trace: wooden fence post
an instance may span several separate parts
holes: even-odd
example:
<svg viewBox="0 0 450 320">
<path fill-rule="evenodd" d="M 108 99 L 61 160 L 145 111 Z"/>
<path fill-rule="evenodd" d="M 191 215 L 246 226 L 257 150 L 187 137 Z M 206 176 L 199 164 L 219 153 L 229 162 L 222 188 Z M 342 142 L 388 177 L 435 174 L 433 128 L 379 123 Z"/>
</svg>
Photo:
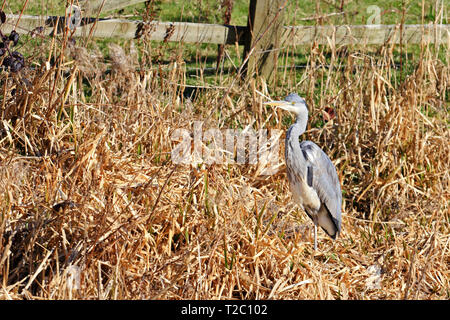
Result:
<svg viewBox="0 0 450 320">
<path fill-rule="evenodd" d="M 275 78 L 277 62 L 283 29 L 285 7 L 288 0 L 250 0 L 248 23 L 247 27 L 248 29 L 244 50 L 244 58 L 243 77 L 247 79 L 255 74 L 265 78 L 268 84 L 271 84 Z"/>
</svg>

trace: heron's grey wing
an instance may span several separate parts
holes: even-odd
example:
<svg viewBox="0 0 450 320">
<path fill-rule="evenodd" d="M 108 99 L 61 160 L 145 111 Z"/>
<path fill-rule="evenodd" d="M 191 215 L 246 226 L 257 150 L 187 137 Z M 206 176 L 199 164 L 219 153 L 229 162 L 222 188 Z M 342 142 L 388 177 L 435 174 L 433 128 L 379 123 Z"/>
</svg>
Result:
<svg viewBox="0 0 450 320">
<path fill-rule="evenodd" d="M 339 232 L 341 229 L 341 216 L 342 194 L 339 179 L 334 165 L 324 151 L 314 143 L 310 141 L 304 141 L 300 143 L 300 148 L 306 161 L 305 163 L 307 167 L 306 174 L 306 180 L 309 186 L 313 187 L 322 203 L 324 203 L 331 215 L 333 221 Z"/>
</svg>

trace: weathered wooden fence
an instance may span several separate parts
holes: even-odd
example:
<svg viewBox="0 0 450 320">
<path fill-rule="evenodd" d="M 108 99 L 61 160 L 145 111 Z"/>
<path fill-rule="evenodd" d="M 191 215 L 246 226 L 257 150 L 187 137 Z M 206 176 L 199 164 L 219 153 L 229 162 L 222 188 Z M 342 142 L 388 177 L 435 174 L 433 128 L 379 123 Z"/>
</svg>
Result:
<svg viewBox="0 0 450 320">
<path fill-rule="evenodd" d="M 261 75 L 269 79 L 275 69 L 279 48 L 286 45 L 308 45 L 312 43 L 344 45 L 351 44 L 418 43 L 423 41 L 435 43 L 450 43 L 450 25 L 437 24 L 419 25 L 346 25 L 336 26 L 332 25 L 314 26 L 284 26 L 283 17 L 287 0 L 250 0 L 248 22 L 247 26 L 239 26 L 181 22 L 168 22 L 152 21 L 148 23 L 119 19 L 95 19 L 98 13 L 122 8 L 139 3 L 146 0 L 81 0 L 80 2 L 83 15 L 77 22 L 73 19 L 80 11 L 73 11 L 69 18 L 72 24 L 76 26 L 74 30 L 74 36 L 81 36 L 90 34 L 94 37 L 105 38 L 138 38 L 144 36 L 149 40 L 194 43 L 229 44 L 245 45 L 244 63 L 248 74 L 252 74 L 256 71 Z M 41 26 L 45 28 L 44 32 L 49 33 L 54 32 L 55 25 L 65 26 L 67 17 L 49 17 L 8 15 L 9 23 L 2 26 L 4 34 L 14 29 L 20 33 L 27 33 Z"/>
</svg>

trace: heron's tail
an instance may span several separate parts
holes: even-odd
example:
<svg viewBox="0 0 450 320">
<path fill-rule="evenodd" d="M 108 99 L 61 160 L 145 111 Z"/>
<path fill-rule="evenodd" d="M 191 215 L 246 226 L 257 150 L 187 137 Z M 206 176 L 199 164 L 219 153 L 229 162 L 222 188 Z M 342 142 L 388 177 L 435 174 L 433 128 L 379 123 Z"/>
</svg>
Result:
<svg viewBox="0 0 450 320">
<path fill-rule="evenodd" d="M 334 240 L 336 239 L 340 230 L 339 229 L 325 205 L 322 205 L 318 213 L 318 219 L 317 221 L 319 226 Z"/>
</svg>

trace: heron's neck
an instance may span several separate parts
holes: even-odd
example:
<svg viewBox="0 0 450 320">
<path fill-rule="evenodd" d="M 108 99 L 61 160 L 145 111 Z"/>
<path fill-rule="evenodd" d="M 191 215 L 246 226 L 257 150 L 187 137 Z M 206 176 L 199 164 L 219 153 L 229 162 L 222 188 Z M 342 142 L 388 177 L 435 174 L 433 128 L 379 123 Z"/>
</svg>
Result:
<svg viewBox="0 0 450 320">
<path fill-rule="evenodd" d="M 299 157 L 304 157 L 300 149 L 299 136 L 305 132 L 307 124 L 308 117 L 307 113 L 305 114 L 298 114 L 296 121 L 289 129 L 286 135 L 285 146 L 285 154 L 286 162 L 290 158 L 289 155 L 291 152 Z"/>
<path fill-rule="evenodd" d="M 304 160 L 304 156 L 300 148 L 299 136 L 305 132 L 307 124 L 308 116 L 307 114 L 301 114 L 297 116 L 296 121 L 289 129 L 286 135 L 285 146 L 285 154 L 286 164 L 288 168 L 291 166 L 290 161 L 294 158 L 293 155 L 296 155 L 297 159 L 300 158 Z"/>
<path fill-rule="evenodd" d="M 289 131 L 290 131 L 290 137 L 297 140 L 298 142 L 298 137 L 303 134 L 306 130 L 308 118 L 308 114 L 306 113 L 300 113 L 297 117 L 295 122 L 291 127 Z"/>
</svg>

